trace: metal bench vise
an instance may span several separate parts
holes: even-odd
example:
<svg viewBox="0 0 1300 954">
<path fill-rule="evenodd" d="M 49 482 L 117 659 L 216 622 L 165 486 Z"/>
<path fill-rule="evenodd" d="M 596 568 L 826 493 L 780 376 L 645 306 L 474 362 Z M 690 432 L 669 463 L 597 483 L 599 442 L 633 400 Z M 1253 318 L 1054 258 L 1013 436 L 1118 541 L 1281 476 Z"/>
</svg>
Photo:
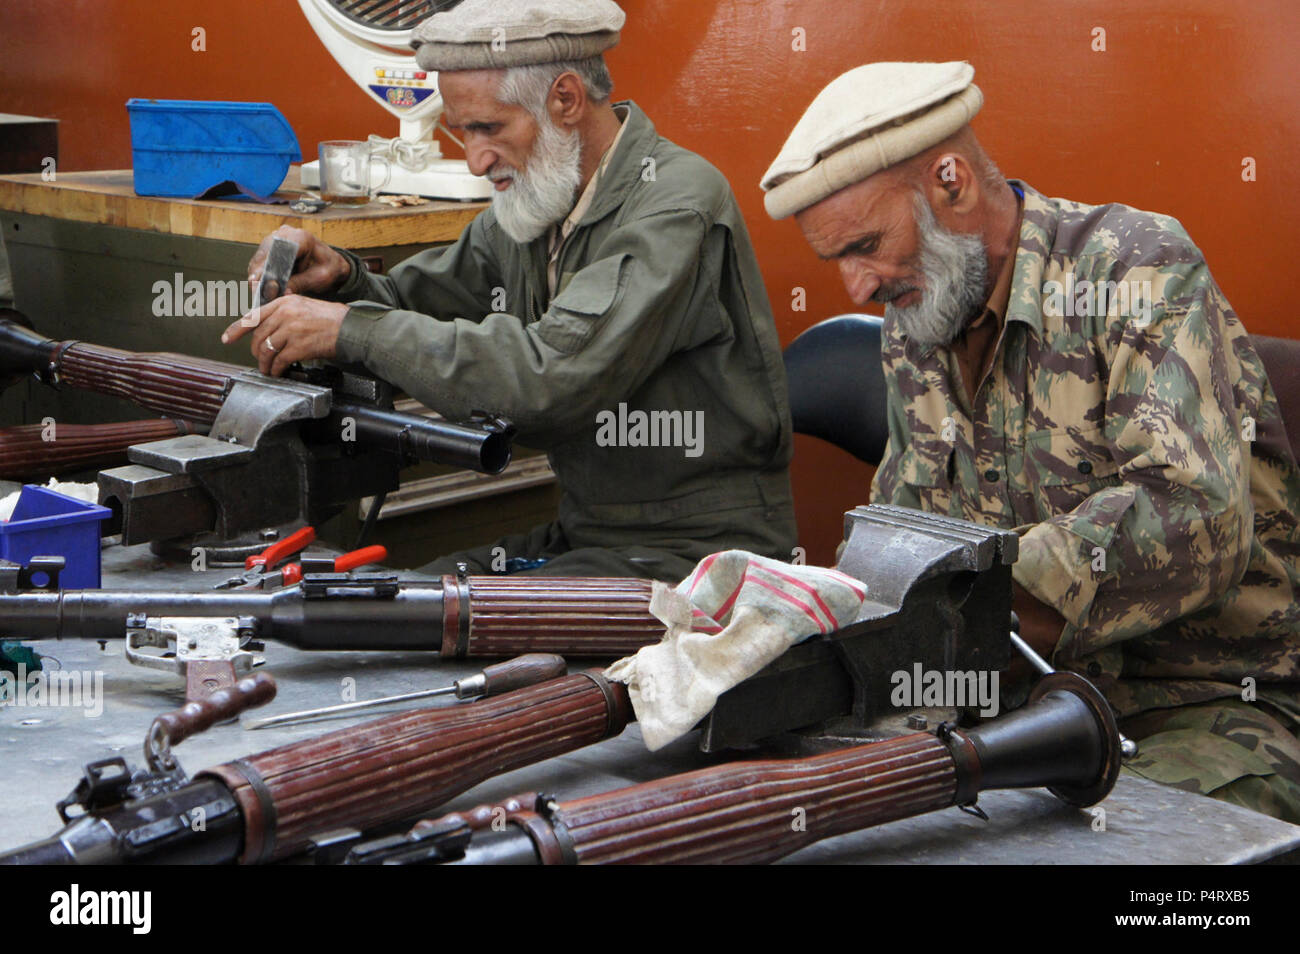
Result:
<svg viewBox="0 0 1300 954">
<path fill-rule="evenodd" d="M 892 506 L 872 505 L 851 510 L 845 517 L 845 545 L 837 568 L 867 583 L 869 592 L 857 618 L 846 627 L 796 645 L 759 673 L 721 695 L 712 713 L 701 722 L 700 748 L 708 753 L 778 738 L 780 746 L 808 752 L 900 733 L 909 714 L 916 729 L 917 711 L 893 705 L 894 673 L 915 671 L 991 673 L 1004 670 L 1010 661 L 1011 567 L 1018 555 L 1018 535 L 960 520 Z M 784 735 L 795 726 L 805 727 L 797 737 Z"/>
</svg>

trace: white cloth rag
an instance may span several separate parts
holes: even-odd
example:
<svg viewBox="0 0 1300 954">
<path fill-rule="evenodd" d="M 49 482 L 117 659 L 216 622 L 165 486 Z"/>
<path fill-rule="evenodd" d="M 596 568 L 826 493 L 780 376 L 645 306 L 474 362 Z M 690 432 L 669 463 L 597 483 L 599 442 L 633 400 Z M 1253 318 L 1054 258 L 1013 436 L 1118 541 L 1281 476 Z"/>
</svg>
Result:
<svg viewBox="0 0 1300 954">
<path fill-rule="evenodd" d="M 689 731 L 710 712 L 721 694 L 766 667 L 792 646 L 816 634 L 832 632 L 855 619 L 867 594 L 866 583 L 833 569 L 789 564 L 735 549 L 714 554 L 701 561 L 689 577 L 674 589 L 656 582 L 649 610 L 668 627 L 664 639 L 614 663 L 604 672 L 608 678 L 626 684 L 647 747 L 654 752 Z"/>
</svg>

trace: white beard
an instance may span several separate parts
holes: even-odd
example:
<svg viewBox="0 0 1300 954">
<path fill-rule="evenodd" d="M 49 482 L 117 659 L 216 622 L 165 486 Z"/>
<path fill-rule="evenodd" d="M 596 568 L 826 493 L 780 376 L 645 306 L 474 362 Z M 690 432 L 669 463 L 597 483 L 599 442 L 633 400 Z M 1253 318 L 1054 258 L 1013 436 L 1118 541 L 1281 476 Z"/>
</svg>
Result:
<svg viewBox="0 0 1300 954">
<path fill-rule="evenodd" d="M 886 304 L 886 318 L 897 322 L 900 330 L 923 347 L 945 346 L 951 343 L 977 314 L 987 299 L 986 284 L 988 271 L 987 254 L 982 241 L 976 236 L 951 232 L 938 223 L 928 203 L 918 194 L 914 203 L 919 234 L 919 269 L 923 278 L 921 302 L 905 307 Z"/>
<path fill-rule="evenodd" d="M 514 169 L 500 162 L 489 171 L 488 176 L 493 182 L 506 177 L 514 179 L 508 189 L 493 194 L 492 207 L 500 226 L 514 241 L 524 244 L 534 241 L 566 217 L 573 208 L 581 178 L 581 137 L 576 133 L 566 134 L 548 120 L 539 122 L 539 134 L 525 169 Z"/>
</svg>

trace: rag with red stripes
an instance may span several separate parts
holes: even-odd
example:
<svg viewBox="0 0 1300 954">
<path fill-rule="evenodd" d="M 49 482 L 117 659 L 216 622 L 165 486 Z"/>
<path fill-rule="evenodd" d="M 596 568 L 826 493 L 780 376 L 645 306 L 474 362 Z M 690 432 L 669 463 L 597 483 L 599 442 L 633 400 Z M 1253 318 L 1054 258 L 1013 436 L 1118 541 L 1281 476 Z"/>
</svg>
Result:
<svg viewBox="0 0 1300 954">
<path fill-rule="evenodd" d="M 690 730 L 712 709 L 719 695 L 761 670 L 795 644 L 819 633 L 828 633 L 856 619 L 868 590 L 863 582 L 833 569 L 789 564 L 734 549 L 710 555 L 675 589 L 655 583 L 650 611 L 668 627 L 663 640 L 611 665 L 605 675 L 626 684 L 647 748 L 657 750 Z"/>
</svg>

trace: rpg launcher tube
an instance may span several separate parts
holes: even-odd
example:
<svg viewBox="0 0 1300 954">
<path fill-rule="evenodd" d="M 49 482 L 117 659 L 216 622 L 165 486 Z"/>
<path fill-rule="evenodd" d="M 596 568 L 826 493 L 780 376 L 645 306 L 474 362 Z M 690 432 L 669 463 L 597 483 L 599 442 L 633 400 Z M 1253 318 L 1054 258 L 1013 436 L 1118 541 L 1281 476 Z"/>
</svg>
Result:
<svg viewBox="0 0 1300 954">
<path fill-rule="evenodd" d="M 10 319 L 0 319 L 0 380 L 8 380 L 21 373 L 33 373 L 44 383 L 118 397 L 147 409 L 207 425 L 216 420 L 234 380 L 257 372 L 234 364 L 165 352 L 139 353 L 76 341 L 54 341 Z M 513 430 L 501 422 L 459 424 L 381 408 L 335 402 L 328 417 L 316 423 L 315 434 L 338 435 L 345 420 L 355 426 L 357 444 L 399 454 L 404 458 L 431 461 L 493 474 L 499 473 L 510 463 Z"/>
<path fill-rule="evenodd" d="M 1071 805 L 1087 806 L 1103 799 L 1113 787 L 1120 763 L 1120 745 L 1114 719 L 1104 698 L 1083 678 L 1062 672 L 1041 680 L 1026 707 L 967 731 L 947 728 L 937 734 L 919 733 L 808 758 L 732 763 L 559 804 L 540 799 L 520 810 L 521 799 L 494 812 L 507 821 L 502 830 L 472 829 L 471 819 L 455 815 L 420 824 L 405 840 L 412 843 L 422 830 L 456 846 L 436 859 L 463 864 L 768 863 L 825 838 L 957 805 L 972 805 L 981 790 L 1045 786 Z M 361 847 L 352 856 L 374 862 L 376 853 Z M 479 811 L 476 816 L 493 817 L 494 810 Z"/>
<path fill-rule="evenodd" d="M 376 720 L 207 769 L 173 790 L 158 791 L 164 781 L 143 777 L 136 788 L 153 793 L 87 812 L 50 838 L 0 856 L 0 864 L 261 863 L 289 858 L 311 849 L 318 837 L 344 828 L 364 831 L 421 815 L 491 777 L 601 741 L 622 731 L 631 715 L 626 691 L 594 671 L 570 675 L 462 706 L 429 708 Z M 206 821 L 201 832 L 189 822 L 200 808 Z"/>
<path fill-rule="evenodd" d="M 194 427 L 183 420 L 161 419 L 90 425 L 54 424 L 52 435 L 45 425 L 28 425 L 0 428 L 0 478 L 11 480 L 38 480 L 80 471 L 106 469 L 127 463 L 127 450 L 130 446 L 198 432 L 206 432 L 206 427 Z"/>
<path fill-rule="evenodd" d="M 202 593 L 104 591 L 42 591 L 0 594 L 0 636 L 29 639 L 123 637 L 130 617 L 254 617 L 257 637 L 307 650 L 336 651 L 394 650 L 439 652 L 445 658 L 512 656 L 530 652 L 550 652 L 565 656 L 614 657 L 630 654 L 662 638 L 664 627 L 649 611 L 652 583 L 644 580 L 615 578 L 501 578 L 489 576 L 445 577 L 442 582 L 397 582 L 396 577 L 307 576 L 300 584 L 273 592 L 221 590 Z"/>
</svg>

